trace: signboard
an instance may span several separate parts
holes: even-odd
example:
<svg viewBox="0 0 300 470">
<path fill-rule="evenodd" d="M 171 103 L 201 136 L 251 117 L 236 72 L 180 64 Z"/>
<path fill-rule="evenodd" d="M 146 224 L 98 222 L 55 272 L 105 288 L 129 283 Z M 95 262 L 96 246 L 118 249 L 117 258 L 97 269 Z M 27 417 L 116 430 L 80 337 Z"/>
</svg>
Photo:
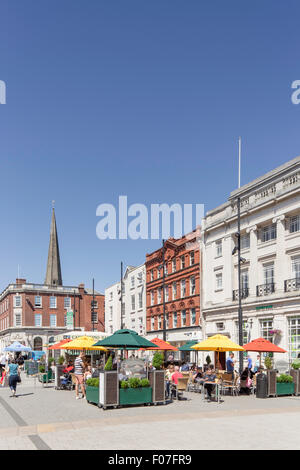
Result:
<svg viewBox="0 0 300 470">
<path fill-rule="evenodd" d="M 265 306 L 260 306 L 256 307 L 256 310 L 268 309 L 272 309 L 273 307 L 273 305 L 269 305 Z"/>
<path fill-rule="evenodd" d="M 73 330 L 74 328 L 74 315 L 72 310 L 68 311 L 67 310 L 66 317 L 66 327 L 69 329 Z"/>
<path fill-rule="evenodd" d="M 38 374 L 38 362 L 36 361 L 29 361 L 28 364 L 28 375 L 33 375 Z"/>
</svg>

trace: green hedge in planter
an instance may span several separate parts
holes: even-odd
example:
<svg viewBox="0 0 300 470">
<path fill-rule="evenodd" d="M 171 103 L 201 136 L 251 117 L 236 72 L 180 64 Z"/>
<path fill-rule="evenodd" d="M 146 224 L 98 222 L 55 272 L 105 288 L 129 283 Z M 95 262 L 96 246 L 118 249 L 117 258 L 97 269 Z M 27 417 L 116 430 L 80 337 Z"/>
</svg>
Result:
<svg viewBox="0 0 300 470">
<path fill-rule="evenodd" d="M 99 401 L 99 387 L 89 386 L 87 384 L 86 389 L 86 399 L 88 403 L 93 403 L 98 405 Z"/>
<path fill-rule="evenodd" d="M 277 376 L 276 392 L 278 396 L 285 395 L 290 395 L 294 394 L 294 388 L 293 377 L 289 375 L 283 374 L 281 374 L 278 378 Z"/>
<path fill-rule="evenodd" d="M 152 388 L 150 387 L 139 387 L 137 388 L 121 388 L 119 391 L 119 401 L 120 405 L 143 404 L 152 402 Z"/>
<path fill-rule="evenodd" d="M 47 373 L 41 373 L 39 376 L 39 381 L 43 383 L 47 383 L 47 382 L 51 381 L 52 377 L 52 371 L 51 369 L 47 371 L 49 372 Z"/>
</svg>

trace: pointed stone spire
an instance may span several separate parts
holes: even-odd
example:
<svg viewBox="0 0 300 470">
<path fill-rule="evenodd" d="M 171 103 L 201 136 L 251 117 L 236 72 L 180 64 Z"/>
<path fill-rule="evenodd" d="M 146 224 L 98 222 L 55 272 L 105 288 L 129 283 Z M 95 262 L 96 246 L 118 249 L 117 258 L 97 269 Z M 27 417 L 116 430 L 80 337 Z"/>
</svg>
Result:
<svg viewBox="0 0 300 470">
<path fill-rule="evenodd" d="M 57 234 L 56 223 L 54 206 L 54 202 L 53 200 L 52 218 L 51 222 L 50 237 L 47 267 L 45 283 L 47 285 L 57 285 L 62 286 L 62 280 L 60 260 L 58 238 Z"/>
</svg>

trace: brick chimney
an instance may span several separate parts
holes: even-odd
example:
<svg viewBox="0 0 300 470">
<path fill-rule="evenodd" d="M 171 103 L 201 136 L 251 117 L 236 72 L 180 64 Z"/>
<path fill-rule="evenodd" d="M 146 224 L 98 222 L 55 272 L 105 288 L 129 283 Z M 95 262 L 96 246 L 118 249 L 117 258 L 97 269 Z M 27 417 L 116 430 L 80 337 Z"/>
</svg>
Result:
<svg viewBox="0 0 300 470">
<path fill-rule="evenodd" d="M 19 285 L 26 284 L 26 279 L 18 278 L 16 280 L 16 285 Z"/>
<path fill-rule="evenodd" d="M 80 294 L 83 295 L 84 293 L 85 288 L 85 284 L 84 283 L 80 283 L 82 284 L 79 284 L 78 289 Z"/>
</svg>

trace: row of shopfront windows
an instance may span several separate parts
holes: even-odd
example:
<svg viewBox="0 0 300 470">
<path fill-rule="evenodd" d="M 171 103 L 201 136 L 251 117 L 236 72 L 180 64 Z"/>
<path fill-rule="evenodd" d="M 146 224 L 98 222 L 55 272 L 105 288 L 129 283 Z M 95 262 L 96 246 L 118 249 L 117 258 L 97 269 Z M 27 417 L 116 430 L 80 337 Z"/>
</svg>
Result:
<svg viewBox="0 0 300 470">
<path fill-rule="evenodd" d="M 292 361 L 300 356 L 300 316 L 293 317 L 287 317 L 287 337 L 288 341 L 287 348 L 288 346 L 289 359 Z M 273 342 L 276 330 L 280 337 L 283 332 L 274 329 L 273 319 L 267 318 L 260 321 L 260 336 L 269 341 Z M 243 328 L 243 344 L 249 343 L 253 339 L 251 336 L 251 329 L 248 323 L 244 321 Z M 238 323 L 236 320 L 235 325 L 235 337 L 234 341 L 238 343 L 239 341 L 238 327 Z"/>
</svg>

